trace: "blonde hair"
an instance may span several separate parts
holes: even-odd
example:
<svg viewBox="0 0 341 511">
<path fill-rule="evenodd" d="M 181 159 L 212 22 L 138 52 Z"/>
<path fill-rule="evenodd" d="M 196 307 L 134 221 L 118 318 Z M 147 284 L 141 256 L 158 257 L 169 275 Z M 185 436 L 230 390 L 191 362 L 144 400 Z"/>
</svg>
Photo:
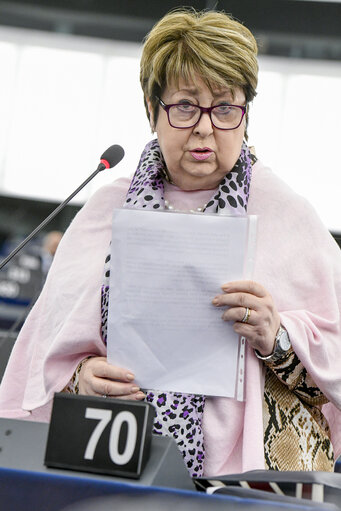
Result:
<svg viewBox="0 0 341 511">
<path fill-rule="evenodd" d="M 157 119 L 159 105 L 157 98 L 170 83 L 178 83 L 181 78 L 188 82 L 194 80 L 196 73 L 212 91 L 212 86 L 224 87 L 228 86 L 232 93 L 237 86 L 243 90 L 248 104 L 255 97 L 258 77 L 257 46 L 255 38 L 247 28 L 227 14 L 220 12 L 195 11 L 194 9 L 176 9 L 167 14 L 154 26 L 145 39 L 140 66 L 140 81 L 144 93 L 147 116 L 150 117 L 147 105 L 146 98 L 150 100 L 155 123 Z"/>
</svg>

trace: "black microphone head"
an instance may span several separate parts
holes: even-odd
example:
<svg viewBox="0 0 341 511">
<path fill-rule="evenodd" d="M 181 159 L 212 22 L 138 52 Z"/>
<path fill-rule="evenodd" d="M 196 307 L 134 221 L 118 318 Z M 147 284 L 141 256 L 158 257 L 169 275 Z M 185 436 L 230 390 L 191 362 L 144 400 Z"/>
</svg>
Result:
<svg viewBox="0 0 341 511">
<path fill-rule="evenodd" d="M 103 163 L 104 164 L 106 168 L 111 168 L 118 164 L 123 158 L 125 153 L 124 154 L 124 149 L 119 145 L 112 145 L 102 154 L 101 159 L 101 163 Z"/>
</svg>

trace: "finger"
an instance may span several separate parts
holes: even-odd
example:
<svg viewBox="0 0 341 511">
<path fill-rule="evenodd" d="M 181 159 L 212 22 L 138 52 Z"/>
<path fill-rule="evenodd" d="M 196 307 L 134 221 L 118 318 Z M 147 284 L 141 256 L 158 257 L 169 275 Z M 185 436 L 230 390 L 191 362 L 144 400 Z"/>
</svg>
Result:
<svg viewBox="0 0 341 511">
<path fill-rule="evenodd" d="M 233 326 L 234 331 L 239 335 L 245 337 L 250 345 L 254 348 L 258 349 L 268 343 L 267 342 L 266 336 L 264 331 L 260 330 L 257 326 L 251 325 L 247 323 L 235 322 Z"/>
<path fill-rule="evenodd" d="M 102 378 L 110 380 L 118 380 L 124 382 L 132 382 L 135 377 L 133 373 L 127 369 L 116 366 L 110 364 L 105 360 L 100 361 L 96 367 L 93 371 L 96 377 Z"/>
<path fill-rule="evenodd" d="M 146 395 L 142 392 L 140 391 L 136 393 L 131 395 L 125 396 L 117 396 L 118 399 L 122 399 L 131 400 L 140 401 L 146 398 Z"/>
<path fill-rule="evenodd" d="M 235 293 L 230 293 L 220 294 L 215 297 L 212 302 L 216 307 L 225 306 L 236 308 L 244 308 L 244 314 L 246 306 L 250 309 L 257 310 L 261 307 L 260 299 L 255 296 L 246 293 L 240 292 Z"/>
<path fill-rule="evenodd" d="M 252 337 L 255 335 L 254 329 L 254 325 L 248 324 L 250 323 L 235 322 L 233 326 L 233 328 L 238 334 L 242 335 L 247 338 Z"/>
<path fill-rule="evenodd" d="M 223 284 L 222 288 L 225 293 L 246 293 L 257 296 L 257 297 L 262 298 L 268 294 L 265 288 L 260 284 L 254 281 L 248 280 L 241 280 L 239 281 L 235 281 Z"/>
<path fill-rule="evenodd" d="M 239 307 L 233 307 L 226 309 L 222 315 L 222 319 L 225 321 L 241 322 L 241 323 L 245 324 L 245 323 L 253 325 L 257 324 L 256 323 L 256 318 L 257 314 L 255 310 L 249 309 L 249 314 L 248 321 L 243 323 L 243 319 L 245 318 L 246 313 L 246 309 L 244 306 L 243 308 Z"/>
<path fill-rule="evenodd" d="M 116 397 L 135 394 L 141 390 L 135 383 L 131 384 L 100 378 L 94 378 L 93 384 L 93 388 L 95 392 L 101 395 L 110 395 Z"/>
<path fill-rule="evenodd" d="M 125 400 L 140 401 L 146 398 L 146 395 L 141 391 L 138 392 L 134 394 L 131 394 L 119 396 L 105 395 L 99 394 L 95 394 L 102 397 L 119 399 L 121 400 Z"/>
<path fill-rule="evenodd" d="M 239 335 L 246 338 L 247 342 L 254 349 L 258 349 L 263 356 L 270 355 L 273 351 L 275 342 L 273 337 L 266 338 L 266 337 L 255 330 L 255 328 L 250 325 L 236 322 L 233 326 L 234 331 Z"/>
</svg>

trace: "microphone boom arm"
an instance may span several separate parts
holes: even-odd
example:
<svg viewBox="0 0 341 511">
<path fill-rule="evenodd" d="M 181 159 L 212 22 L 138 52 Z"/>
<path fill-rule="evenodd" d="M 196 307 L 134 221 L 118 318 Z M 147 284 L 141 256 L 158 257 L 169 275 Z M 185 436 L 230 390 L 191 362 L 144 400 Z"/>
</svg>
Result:
<svg viewBox="0 0 341 511">
<path fill-rule="evenodd" d="M 95 177 L 98 173 L 106 168 L 104 164 L 100 163 L 98 167 L 78 188 L 56 208 L 51 213 L 44 221 L 40 224 L 19 244 L 0 264 L 0 270 L 26 245 L 30 240 L 52 220 L 67 204 L 75 195 Z"/>
</svg>

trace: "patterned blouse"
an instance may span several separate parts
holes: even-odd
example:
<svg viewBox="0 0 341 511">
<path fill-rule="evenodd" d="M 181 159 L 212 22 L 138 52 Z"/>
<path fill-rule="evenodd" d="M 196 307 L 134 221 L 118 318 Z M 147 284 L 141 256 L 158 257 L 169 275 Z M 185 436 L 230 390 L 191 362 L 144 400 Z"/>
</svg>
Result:
<svg viewBox="0 0 341 511">
<path fill-rule="evenodd" d="M 285 357 L 275 363 L 267 363 L 263 404 L 263 419 L 265 466 L 270 469 L 285 471 L 333 471 L 334 459 L 328 424 L 321 410 L 322 405 L 329 401 L 317 387 L 292 349 Z"/>
</svg>

